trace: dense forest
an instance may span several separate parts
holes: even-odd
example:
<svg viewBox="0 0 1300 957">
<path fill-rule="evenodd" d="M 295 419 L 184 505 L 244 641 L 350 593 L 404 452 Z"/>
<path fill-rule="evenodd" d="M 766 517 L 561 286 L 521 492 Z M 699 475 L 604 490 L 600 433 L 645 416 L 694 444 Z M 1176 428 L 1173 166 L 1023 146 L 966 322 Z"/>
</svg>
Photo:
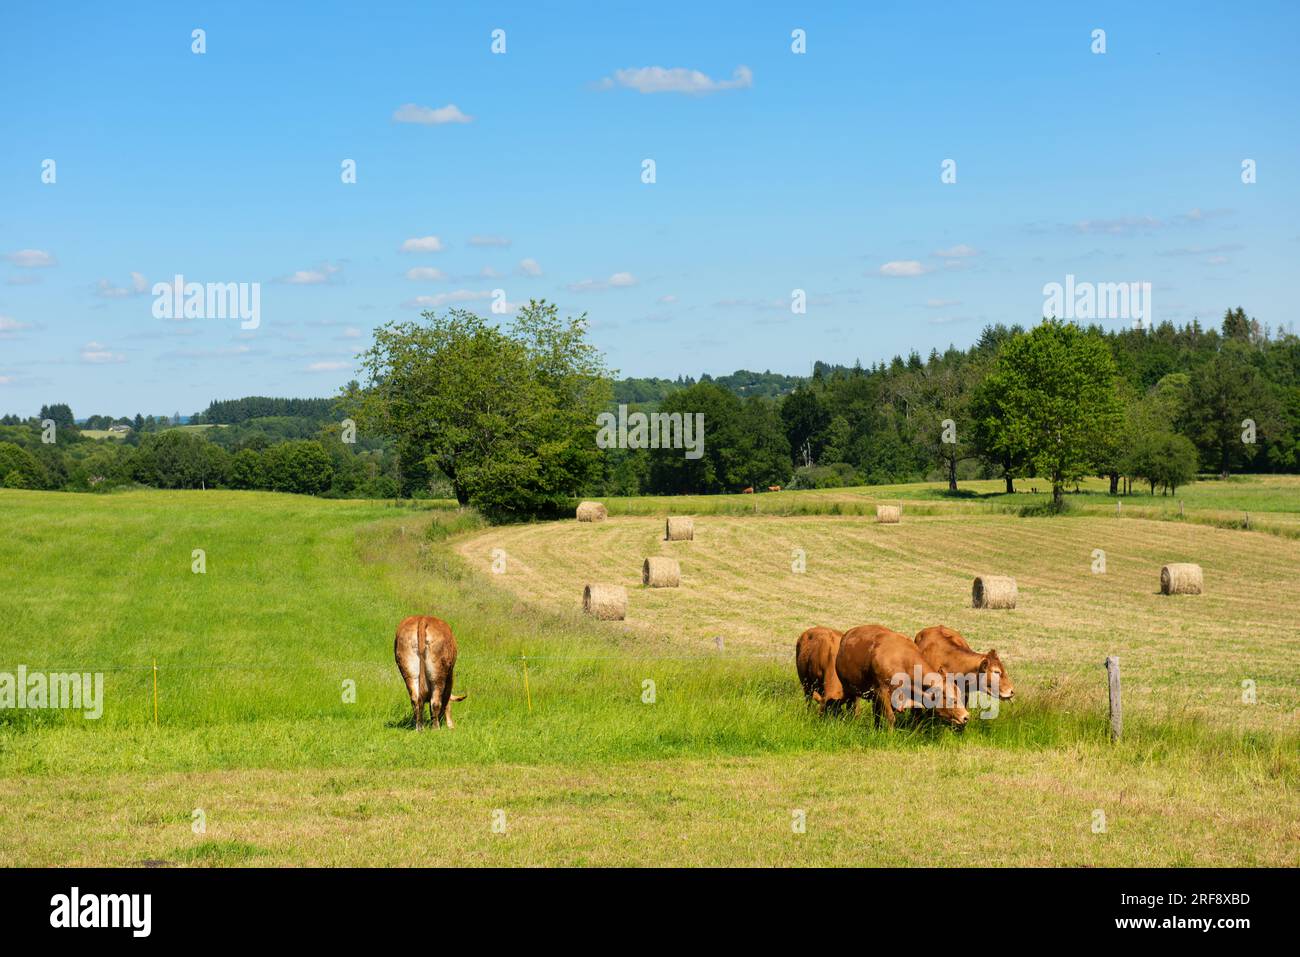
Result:
<svg viewBox="0 0 1300 957">
<path fill-rule="evenodd" d="M 78 426 L 67 404 L 46 405 L 36 418 L 0 418 L 0 485 L 100 491 L 124 485 L 257 488 L 339 496 L 453 496 L 502 515 L 537 514 L 576 495 L 734 492 L 749 487 L 814 487 L 940 479 L 956 492 L 966 478 L 1001 478 L 1010 492 L 1018 478 L 1045 478 L 1058 490 L 1083 475 L 1109 476 L 1112 491 L 1172 489 L 1201 473 L 1300 471 L 1300 338 L 1264 327 L 1239 308 L 1227 311 L 1219 328 L 1164 323 L 1150 330 L 1107 331 L 1046 322 L 1037 327 L 989 325 L 970 348 L 901 356 L 866 367 L 815 363 L 810 377 L 741 370 L 726 376 L 612 379 L 578 322 L 561 322 L 553 306 L 534 303 L 511 331 L 498 330 L 461 313 L 383 327 L 365 357 L 368 380 L 350 383 L 336 398 L 299 399 L 260 397 L 215 401 L 178 429 L 179 417 L 93 415 Z M 704 416 L 703 446 L 696 458 L 677 448 L 595 447 L 596 416 L 621 408 L 623 415 Z M 492 395 L 510 421 L 480 413 Z M 115 438 L 91 440 L 82 431 L 112 428 Z M 407 380 L 394 373 L 399 356 L 404 369 L 425 370 Z"/>
</svg>

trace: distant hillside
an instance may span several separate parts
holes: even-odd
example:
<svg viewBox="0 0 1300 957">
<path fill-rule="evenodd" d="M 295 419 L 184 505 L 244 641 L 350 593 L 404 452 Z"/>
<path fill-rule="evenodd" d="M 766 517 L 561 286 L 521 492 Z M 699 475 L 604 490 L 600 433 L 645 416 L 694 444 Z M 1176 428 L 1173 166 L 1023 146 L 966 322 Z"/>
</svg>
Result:
<svg viewBox="0 0 1300 957">
<path fill-rule="evenodd" d="M 230 425 L 242 423 L 248 420 L 272 417 L 281 418 L 297 418 L 319 421 L 333 418 L 335 398 L 279 398 L 254 396 L 229 400 L 214 400 L 205 411 L 190 418 L 191 424 L 211 424 Z"/>
<path fill-rule="evenodd" d="M 768 371 L 760 372 L 738 370 L 732 374 L 714 377 L 704 373 L 697 379 L 690 376 L 679 376 L 675 379 L 657 378 L 625 378 L 614 382 L 615 401 L 621 403 L 656 404 L 672 393 L 701 382 L 712 382 L 741 397 L 758 396 L 777 398 L 791 392 L 807 378 Z"/>
</svg>

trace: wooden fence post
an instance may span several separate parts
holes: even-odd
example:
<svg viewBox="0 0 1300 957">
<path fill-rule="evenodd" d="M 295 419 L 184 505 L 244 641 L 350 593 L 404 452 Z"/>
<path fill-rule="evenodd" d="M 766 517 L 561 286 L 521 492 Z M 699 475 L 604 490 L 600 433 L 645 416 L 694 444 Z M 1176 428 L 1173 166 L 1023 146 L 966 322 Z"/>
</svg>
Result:
<svg viewBox="0 0 1300 957">
<path fill-rule="evenodd" d="M 1122 729 L 1122 709 L 1119 658 L 1115 656 L 1108 656 L 1104 662 L 1108 676 L 1110 729 L 1112 741 L 1117 741 L 1121 737 Z"/>
</svg>

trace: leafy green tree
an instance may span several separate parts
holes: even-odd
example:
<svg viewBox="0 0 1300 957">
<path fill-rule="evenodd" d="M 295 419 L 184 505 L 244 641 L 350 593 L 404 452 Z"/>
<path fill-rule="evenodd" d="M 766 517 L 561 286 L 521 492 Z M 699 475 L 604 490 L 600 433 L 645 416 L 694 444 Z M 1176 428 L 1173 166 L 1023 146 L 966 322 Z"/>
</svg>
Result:
<svg viewBox="0 0 1300 957">
<path fill-rule="evenodd" d="M 1166 492 L 1176 493 L 1178 487 L 1189 483 L 1195 479 L 1198 461 L 1198 453 L 1192 442 L 1184 436 L 1169 431 L 1145 432 L 1139 437 L 1124 466 L 1126 473 L 1149 482 L 1152 496 L 1158 484 Z"/>
<path fill-rule="evenodd" d="M 749 486 L 759 487 L 786 483 L 792 471 L 789 444 L 783 423 L 774 403 L 764 398 L 741 399 L 711 381 L 702 382 L 669 395 L 660 406 L 661 413 L 703 417 L 703 448 L 700 458 L 687 458 L 684 449 L 651 449 L 648 486 L 651 492 L 664 494 L 735 492 Z"/>
<path fill-rule="evenodd" d="M 266 486 L 275 491 L 311 495 L 320 494 L 329 488 L 333 477 L 333 467 L 329 455 L 319 442 L 310 440 L 295 440 L 271 447 L 261 456 Z"/>
<path fill-rule="evenodd" d="M 40 462 L 28 450 L 9 442 L 0 442 L 0 474 L 4 487 L 13 488 L 40 489 L 46 486 L 48 478 Z"/>
<path fill-rule="evenodd" d="M 142 445 L 136 463 L 136 480 L 165 489 L 201 488 L 208 473 L 207 442 L 195 434 L 182 430 L 171 430 L 149 435 Z"/>
<path fill-rule="evenodd" d="M 1246 347 L 1226 345 L 1223 349 L 1192 373 L 1180 430 L 1194 442 L 1207 466 L 1217 468 L 1222 477 L 1253 459 L 1259 447 L 1258 439 L 1269 434 L 1276 428 L 1279 415 L 1278 404 L 1267 384 L 1246 356 Z"/>
<path fill-rule="evenodd" d="M 1064 486 L 1094 471 L 1097 450 L 1121 423 L 1121 411 L 1115 387 L 1116 367 L 1107 344 L 1097 333 L 1049 318 L 1028 333 L 1011 338 L 1002 345 L 987 387 L 999 395 L 1005 418 L 997 425 L 1010 433 L 1005 440 L 1007 448 L 1024 449 L 1029 466 L 1052 483 L 1054 510 L 1064 508 Z"/>
<path fill-rule="evenodd" d="M 561 321 L 555 305 L 531 300 L 506 332 L 465 310 L 423 314 L 424 323 L 390 323 L 376 331 L 374 345 L 361 357 L 368 379 L 365 389 L 343 396 L 360 428 L 393 439 L 405 473 L 415 469 L 446 475 L 460 504 L 471 504 L 494 518 L 532 515 L 558 510 L 600 475 L 599 450 L 596 446 L 597 417 L 611 396 L 608 374 L 599 352 L 586 341 L 586 316 Z"/>
</svg>

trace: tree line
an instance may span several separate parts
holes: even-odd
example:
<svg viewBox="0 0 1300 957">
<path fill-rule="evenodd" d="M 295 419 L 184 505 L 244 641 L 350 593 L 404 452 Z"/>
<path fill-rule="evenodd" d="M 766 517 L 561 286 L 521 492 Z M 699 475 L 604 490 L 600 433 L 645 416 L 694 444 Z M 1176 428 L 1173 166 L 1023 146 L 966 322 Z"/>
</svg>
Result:
<svg viewBox="0 0 1300 957">
<path fill-rule="evenodd" d="M 813 487 L 940 480 L 958 495 L 965 479 L 999 478 L 1011 493 L 1022 478 L 1048 485 L 1058 508 L 1066 491 L 1087 475 L 1108 476 L 1112 492 L 1174 490 L 1200 473 L 1295 471 L 1300 464 L 1300 339 L 1288 332 L 1272 332 L 1238 308 L 1226 311 L 1219 328 L 1164 323 L 1151 330 L 1106 331 L 1048 319 L 1033 327 L 989 325 L 970 348 L 901 356 L 866 367 L 816 363 L 809 377 L 742 371 L 721 378 L 617 379 L 586 336 L 586 316 L 561 318 L 554 304 L 535 300 L 502 327 L 460 309 L 384 325 L 360 360 L 366 381 L 349 383 L 335 399 L 250 398 L 216 401 L 193 419 L 214 426 L 203 431 L 135 429 L 121 442 L 81 445 L 67 405 L 44 406 L 41 417 L 61 422 L 55 446 L 37 442 L 38 422 L 7 417 L 0 426 L 0 484 L 97 489 L 127 482 L 172 487 L 264 488 L 329 495 L 447 495 L 497 518 L 552 514 L 567 509 L 575 496 L 736 492 L 753 486 Z M 634 440 L 603 448 L 596 444 L 599 416 L 622 406 L 625 414 L 704 415 L 704 445 L 697 457 L 677 448 L 649 448 Z M 342 441 L 345 418 L 356 422 L 355 442 Z"/>
</svg>

